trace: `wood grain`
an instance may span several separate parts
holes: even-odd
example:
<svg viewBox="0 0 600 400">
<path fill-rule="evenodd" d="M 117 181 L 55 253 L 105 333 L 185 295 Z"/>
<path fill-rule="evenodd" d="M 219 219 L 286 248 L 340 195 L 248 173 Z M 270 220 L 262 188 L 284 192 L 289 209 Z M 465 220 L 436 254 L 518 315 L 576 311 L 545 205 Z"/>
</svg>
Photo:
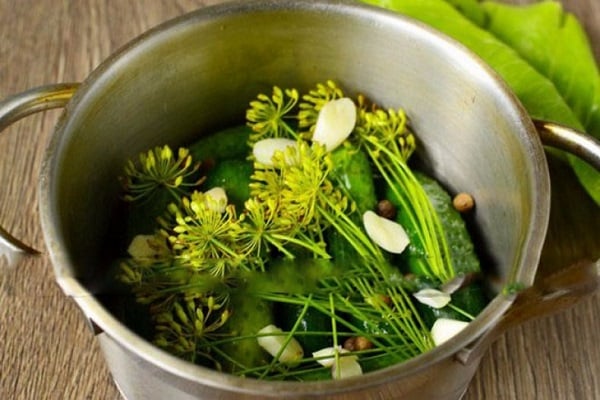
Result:
<svg viewBox="0 0 600 400">
<path fill-rule="evenodd" d="M 119 394 L 111 379 L 94 339 L 74 303 L 64 296 L 56 284 L 39 225 L 36 188 L 44 150 L 61 111 L 52 111 L 30 117 L 0 134 L 0 224 L 43 253 L 39 256 L 26 258 L 15 269 L 6 271 L 4 260 L 0 260 L 0 362 L 0 399 L 119 399 Z M 96 0 L 81 1 L 61 0 L 0 0 L 0 98 L 43 84 L 83 80 L 93 69 L 119 47 L 146 30 L 170 18 L 218 1 L 180 0 L 140 0 L 136 1 Z M 490 348 L 465 398 L 469 400 L 482 399 L 600 399 L 600 345 L 600 295 L 596 295 L 563 314 L 527 323 L 507 333 Z M 542 271 L 549 271 L 584 254 L 600 257 L 600 234 L 586 238 L 573 236 L 599 224 L 598 213 L 589 202 L 583 201 L 576 184 L 556 185 L 552 197 L 564 211 L 553 217 L 549 240 L 555 243 L 567 238 L 569 249 L 556 256 L 551 247 L 545 250 Z M 565 7 L 577 15 L 591 38 L 596 57 L 600 60 L 600 2 L 596 0 L 562 0 Z M 572 181 L 569 171 L 559 161 L 552 161 L 553 180 Z M 564 231 L 562 226 L 574 221 L 567 209 L 574 208 L 584 209 L 581 219 L 574 219 L 575 229 Z"/>
</svg>

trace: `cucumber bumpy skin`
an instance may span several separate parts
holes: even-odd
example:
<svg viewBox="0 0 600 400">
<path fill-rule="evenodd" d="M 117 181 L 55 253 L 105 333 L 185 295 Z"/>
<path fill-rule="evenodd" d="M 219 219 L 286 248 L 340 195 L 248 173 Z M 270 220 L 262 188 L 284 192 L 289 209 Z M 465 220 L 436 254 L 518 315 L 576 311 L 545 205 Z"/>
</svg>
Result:
<svg viewBox="0 0 600 400">
<path fill-rule="evenodd" d="M 345 145 L 339 147 L 331 153 L 333 163 L 334 167 L 331 173 L 335 181 L 345 189 L 348 197 L 356 203 L 357 209 L 361 216 L 365 211 L 374 210 L 377 203 L 373 178 L 373 172 L 367 154 L 363 151 L 351 145 Z"/>
<path fill-rule="evenodd" d="M 249 149 L 248 143 L 249 137 L 252 132 L 251 128 L 245 125 L 239 125 L 219 131 L 213 134 L 201 138 L 190 145 L 189 150 L 194 160 L 204 163 L 210 160 L 217 161 L 224 159 L 243 159 L 247 156 Z"/>
<path fill-rule="evenodd" d="M 361 216 L 366 211 L 374 209 L 377 203 L 377 199 L 373 179 L 373 174 L 369 158 L 365 152 L 351 145 L 346 144 L 337 148 L 331 154 L 334 167 L 331 173 L 333 180 L 344 189 L 348 198 L 355 203 L 358 212 L 353 215 L 352 219 L 358 226 L 362 226 L 362 221 Z M 337 266 L 356 262 L 360 258 L 356 251 L 340 233 L 334 229 L 330 229 L 327 234 L 328 251 Z"/>
<path fill-rule="evenodd" d="M 250 196 L 250 191 L 249 186 L 251 181 L 251 177 L 254 171 L 252 162 L 246 160 L 236 159 L 224 159 L 216 163 L 214 167 L 207 172 L 205 181 L 202 186 L 206 191 L 215 187 L 220 187 L 224 189 L 227 195 L 228 202 L 235 205 L 239 213 L 242 210 L 246 201 Z"/>
<path fill-rule="evenodd" d="M 436 180 L 420 172 L 415 172 L 415 176 L 421 184 L 439 217 L 446 236 L 446 240 L 449 247 L 451 260 L 456 274 L 476 274 L 480 272 L 480 263 L 472 241 L 464 220 L 460 213 L 453 208 L 451 196 Z"/>
<path fill-rule="evenodd" d="M 300 319 L 294 336 L 304 350 L 305 355 L 333 345 L 332 328 L 332 324 L 331 317 L 311 307 L 310 306 L 302 316 L 304 307 L 301 305 L 278 303 L 275 308 L 275 314 L 281 327 L 284 331 L 288 331 L 292 329 L 298 320 Z M 322 334 L 316 334 L 304 335 L 308 332 L 322 332 Z"/>
<path fill-rule="evenodd" d="M 256 336 L 261 329 L 268 325 L 273 324 L 272 309 L 272 304 L 257 297 L 247 294 L 243 290 L 232 295 L 230 306 L 232 313 L 225 326 L 228 335 L 238 339 L 226 342 L 219 349 L 225 354 L 220 362 L 220 370 L 238 375 L 244 375 L 245 370 L 268 365 L 271 357 L 259 344 Z"/>
<path fill-rule="evenodd" d="M 452 206 L 452 198 L 444 188 L 434 179 L 421 172 L 414 171 L 414 175 L 423 188 L 440 220 L 449 250 L 449 254 L 455 274 L 478 274 L 480 270 L 480 264 L 472 241 L 463 218 Z M 420 276 L 428 275 L 424 272 L 427 261 L 427 254 L 423 243 L 417 233 L 418 229 L 402 210 L 391 188 L 386 189 L 385 197 L 397 207 L 396 221 L 404 227 L 410 239 L 410 243 L 404 253 L 400 255 L 399 262 L 406 265 L 411 273 Z"/>
</svg>

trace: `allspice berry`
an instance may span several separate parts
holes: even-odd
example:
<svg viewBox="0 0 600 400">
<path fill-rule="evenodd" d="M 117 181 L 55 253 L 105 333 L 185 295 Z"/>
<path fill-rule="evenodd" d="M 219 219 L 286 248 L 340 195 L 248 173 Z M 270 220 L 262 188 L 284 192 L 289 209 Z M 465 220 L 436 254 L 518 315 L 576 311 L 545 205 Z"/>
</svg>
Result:
<svg viewBox="0 0 600 400">
<path fill-rule="evenodd" d="M 354 343 L 355 345 L 355 349 L 359 351 L 362 350 L 367 350 L 373 348 L 373 343 L 368 339 L 362 336 L 357 336 Z"/>
<path fill-rule="evenodd" d="M 349 351 L 356 351 L 367 350 L 373 348 L 373 343 L 368 339 L 362 336 L 356 337 L 351 337 L 346 340 L 343 345 L 343 348 Z"/>
<path fill-rule="evenodd" d="M 380 201 L 377 204 L 377 214 L 382 217 L 385 218 L 390 219 L 394 219 L 396 215 L 396 208 L 389 200 L 385 199 Z"/>
<path fill-rule="evenodd" d="M 464 192 L 456 195 L 453 200 L 453 207 L 460 213 L 464 213 L 470 211 L 475 205 L 473 197 L 469 194 Z"/>
</svg>

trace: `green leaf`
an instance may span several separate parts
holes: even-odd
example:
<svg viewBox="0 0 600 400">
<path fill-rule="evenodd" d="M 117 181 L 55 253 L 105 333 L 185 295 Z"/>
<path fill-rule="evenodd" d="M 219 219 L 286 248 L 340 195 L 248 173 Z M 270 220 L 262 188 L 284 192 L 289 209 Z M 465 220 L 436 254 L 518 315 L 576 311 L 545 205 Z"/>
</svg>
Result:
<svg viewBox="0 0 600 400">
<path fill-rule="evenodd" d="M 462 14 L 472 21 L 478 25 L 483 26 L 487 18 L 486 13 L 480 4 L 480 0 L 445 0 L 451 4 Z"/>
<path fill-rule="evenodd" d="M 421 21 L 457 40 L 474 52 L 492 67 L 507 83 L 533 118 L 555 121 L 579 129 L 585 129 L 594 136 L 600 137 L 598 72 L 583 31 L 574 17 L 566 14 L 554 3 L 542 3 L 529 9 L 486 2 L 483 6 L 472 0 L 367 0 L 364 2 L 388 8 Z M 573 157 L 569 157 L 577 176 L 592 198 L 600 205 L 600 174 L 584 162 Z M 510 15 L 509 10 L 520 15 Z M 553 60 L 559 56 L 561 60 Z"/>
<path fill-rule="evenodd" d="M 546 77 L 552 81 L 587 133 L 600 139 L 600 75 L 591 47 L 585 32 L 575 17 L 564 11 L 560 3 L 548 1 L 519 7 L 487 1 L 480 6 L 485 13 L 486 28 L 498 38 L 517 51 L 520 56 Z M 590 166 L 574 156 L 568 157 L 578 178 L 595 201 L 600 205 L 600 175 Z"/>
<path fill-rule="evenodd" d="M 586 129 L 594 120 L 598 123 L 600 116 L 600 79 L 594 57 L 585 33 L 574 16 L 565 12 L 558 2 L 544 2 L 520 7 L 491 2 L 485 2 L 481 5 L 487 16 L 485 28 L 505 43 L 517 51 L 520 56 L 553 82 L 582 124 Z M 596 134 L 600 137 L 600 130 Z"/>
</svg>

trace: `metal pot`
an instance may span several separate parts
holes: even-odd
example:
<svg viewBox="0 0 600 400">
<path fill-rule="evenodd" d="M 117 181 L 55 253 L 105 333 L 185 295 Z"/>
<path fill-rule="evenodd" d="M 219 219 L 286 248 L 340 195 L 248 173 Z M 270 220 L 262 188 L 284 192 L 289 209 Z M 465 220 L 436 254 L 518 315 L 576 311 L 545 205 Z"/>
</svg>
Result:
<svg viewBox="0 0 600 400">
<path fill-rule="evenodd" d="M 39 187 L 43 230 L 59 286 L 81 307 L 99 341 L 116 383 L 126 399 L 263 399 L 267 398 L 382 399 L 458 399 L 463 395 L 489 343 L 505 329 L 528 318 L 561 309 L 595 290 L 598 283 L 598 263 L 581 263 L 532 287 L 550 214 L 549 176 L 540 134 L 516 98 L 494 72 L 461 45 L 416 22 L 382 10 L 345 1 L 263 0 L 228 3 L 191 13 L 153 29 L 127 45 L 97 68 L 82 84 L 51 85 L 12 97 L 0 105 L 0 129 L 32 112 L 66 105 L 48 149 Z M 269 91 L 272 85 L 305 89 L 327 79 L 335 79 L 351 92 L 360 91 L 386 107 L 404 107 L 421 143 L 420 159 L 450 191 L 469 191 L 477 200 L 477 209 L 473 217 L 478 244 L 485 249 L 487 277 L 499 288 L 526 287 L 519 295 L 502 290 L 465 330 L 436 349 L 398 365 L 344 381 L 302 383 L 261 381 L 230 376 L 182 361 L 156 348 L 123 325 L 101 302 L 107 268 L 105 237 L 110 230 L 119 188 L 116 180 L 125 161 L 152 146 L 166 143 L 180 145 L 242 120 L 247 103 L 259 92 Z M 555 125 L 538 123 L 543 142 L 575 152 L 600 170 L 600 144 L 587 136 Z M 30 250 L 0 228 L 0 248 L 11 254 Z"/>
</svg>

